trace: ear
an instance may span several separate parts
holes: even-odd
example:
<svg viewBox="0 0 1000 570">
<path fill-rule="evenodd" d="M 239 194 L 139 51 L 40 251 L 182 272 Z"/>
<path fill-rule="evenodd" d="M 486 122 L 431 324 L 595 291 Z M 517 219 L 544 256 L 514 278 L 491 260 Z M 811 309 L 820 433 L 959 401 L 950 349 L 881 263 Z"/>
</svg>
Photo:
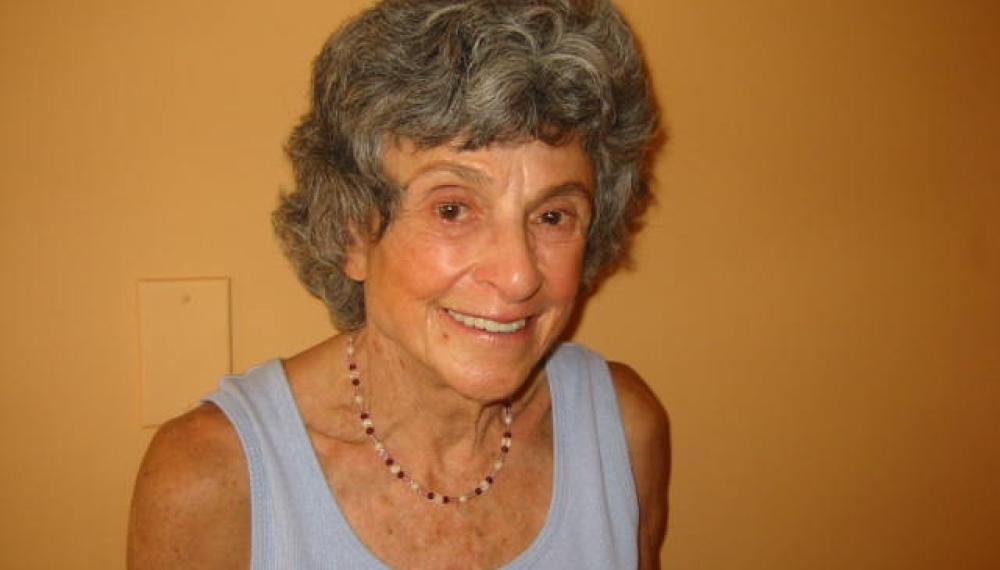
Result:
<svg viewBox="0 0 1000 570">
<path fill-rule="evenodd" d="M 357 232 L 356 227 L 352 227 L 349 233 L 351 241 L 347 248 L 346 255 L 344 261 L 344 274 L 351 279 L 358 282 L 364 282 L 367 276 L 367 266 L 370 243 L 367 233 Z"/>
</svg>

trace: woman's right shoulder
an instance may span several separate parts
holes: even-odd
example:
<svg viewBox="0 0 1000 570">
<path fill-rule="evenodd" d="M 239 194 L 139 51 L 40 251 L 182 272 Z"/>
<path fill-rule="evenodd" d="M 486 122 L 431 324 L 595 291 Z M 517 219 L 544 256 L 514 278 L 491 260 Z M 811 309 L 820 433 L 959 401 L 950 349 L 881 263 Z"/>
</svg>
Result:
<svg viewBox="0 0 1000 570">
<path fill-rule="evenodd" d="M 239 437 L 226 416 L 215 405 L 207 403 L 166 423 L 158 429 L 150 444 L 137 475 L 130 517 L 128 555 L 130 568 L 246 568 L 249 562 L 250 514 L 248 470 Z"/>
<path fill-rule="evenodd" d="M 156 432 L 145 455 L 138 477 L 140 483 L 143 479 L 166 480 L 186 483 L 184 492 L 191 493 L 210 490 L 217 486 L 222 490 L 237 490 L 234 484 L 239 480 L 246 482 L 246 463 L 241 443 L 233 425 L 221 410 L 215 404 L 203 403 L 198 407 L 163 424 Z"/>
</svg>

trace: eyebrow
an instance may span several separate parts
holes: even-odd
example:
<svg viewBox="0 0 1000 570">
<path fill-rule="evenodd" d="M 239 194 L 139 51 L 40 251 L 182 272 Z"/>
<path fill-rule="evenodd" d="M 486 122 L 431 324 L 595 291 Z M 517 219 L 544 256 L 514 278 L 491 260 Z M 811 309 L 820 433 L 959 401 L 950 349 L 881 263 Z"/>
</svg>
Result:
<svg viewBox="0 0 1000 570">
<path fill-rule="evenodd" d="M 441 171 L 450 173 L 469 183 L 480 185 L 485 185 L 493 180 L 489 175 L 477 169 L 454 163 L 446 160 L 432 162 L 419 169 L 403 185 L 407 190 L 414 181 L 428 174 Z M 593 192 L 588 184 L 574 180 L 558 183 L 545 189 L 536 201 L 540 202 L 557 196 L 572 195 L 580 195 L 589 201 L 593 199 Z"/>
<path fill-rule="evenodd" d="M 592 192 L 589 186 L 579 181 L 568 181 L 563 183 L 557 184 L 545 190 L 542 197 L 544 199 L 564 195 L 579 194 L 588 199 L 592 197 Z"/>
<path fill-rule="evenodd" d="M 566 182 L 557 184 L 545 189 L 533 202 L 531 207 L 536 207 L 548 200 L 562 196 L 578 196 L 583 198 L 589 204 L 593 207 L 593 195 L 588 186 L 578 181 L 568 181 Z"/>
<path fill-rule="evenodd" d="M 447 161 L 436 161 L 428 164 L 421 168 L 410 177 L 404 184 L 404 188 L 409 188 L 413 181 L 432 172 L 441 171 L 448 172 L 467 182 L 481 185 L 486 184 L 492 180 L 490 176 L 479 170 L 451 162 Z"/>
</svg>

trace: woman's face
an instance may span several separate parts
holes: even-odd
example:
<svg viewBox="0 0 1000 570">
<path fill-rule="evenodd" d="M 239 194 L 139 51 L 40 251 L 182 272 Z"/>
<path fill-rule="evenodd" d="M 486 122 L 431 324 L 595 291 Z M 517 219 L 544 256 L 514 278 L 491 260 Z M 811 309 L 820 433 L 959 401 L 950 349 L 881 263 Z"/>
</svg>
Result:
<svg viewBox="0 0 1000 570">
<path fill-rule="evenodd" d="M 538 141 L 489 146 L 475 151 L 462 151 L 448 145 L 421 150 L 405 139 L 384 151 L 385 172 L 404 189 L 401 205 L 381 240 L 352 248 L 345 267 L 349 276 L 364 283 L 367 312 L 366 333 L 395 354 L 406 369 L 476 400 L 490 401 L 506 397 L 518 388 L 566 326 L 578 292 L 587 230 L 591 217 L 592 170 L 586 153 L 578 142 L 553 147 Z"/>
</svg>

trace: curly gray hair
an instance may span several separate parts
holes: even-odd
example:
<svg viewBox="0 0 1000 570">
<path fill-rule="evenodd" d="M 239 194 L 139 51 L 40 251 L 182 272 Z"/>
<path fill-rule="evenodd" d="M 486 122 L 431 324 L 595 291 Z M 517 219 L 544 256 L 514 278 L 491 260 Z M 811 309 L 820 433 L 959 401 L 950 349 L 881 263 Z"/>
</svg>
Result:
<svg viewBox="0 0 1000 570">
<path fill-rule="evenodd" d="M 598 275 L 621 257 L 638 207 L 648 192 L 648 152 L 657 128 L 657 118 L 645 71 L 629 27 L 608 0 L 385 0 L 349 22 L 329 38 L 313 65 L 311 109 L 294 129 L 286 146 L 296 179 L 295 191 L 283 196 L 273 216 L 275 230 L 306 289 L 326 303 L 333 322 L 342 330 L 355 330 L 365 323 L 363 286 L 343 274 L 343 261 L 352 238 L 350 228 L 367 228 L 379 220 L 368 239 L 378 240 L 390 224 L 402 190 L 382 172 L 382 144 L 406 137 L 423 149 L 457 141 L 463 148 L 476 149 L 492 143 L 537 139 L 556 146 L 577 137 L 590 157 L 595 170 L 594 215 L 588 230 L 581 288 L 591 287 Z"/>
</svg>

